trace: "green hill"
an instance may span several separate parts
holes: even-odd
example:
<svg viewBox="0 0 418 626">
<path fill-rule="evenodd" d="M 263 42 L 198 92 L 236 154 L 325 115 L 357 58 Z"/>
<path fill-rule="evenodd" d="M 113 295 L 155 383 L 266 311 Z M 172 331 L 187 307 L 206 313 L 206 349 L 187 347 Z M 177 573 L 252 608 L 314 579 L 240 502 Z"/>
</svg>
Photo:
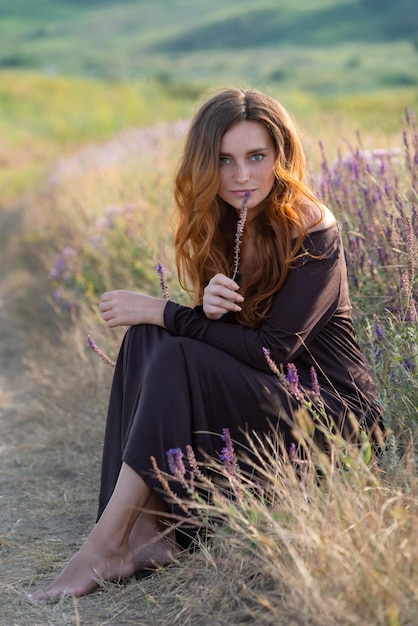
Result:
<svg viewBox="0 0 418 626">
<path fill-rule="evenodd" d="M 413 86 L 418 84 L 417 40 L 418 26 L 418 6 L 415 0 L 399 0 L 395 3 L 384 0 L 260 0 L 256 3 L 251 0 L 162 0 L 62 0 L 0 0 L 0 68 L 31 69 L 48 73 L 78 74 L 111 80 L 156 79 L 164 83 L 182 84 L 193 82 L 208 84 L 243 81 L 260 86 L 274 82 L 282 83 L 285 89 L 301 89 L 318 94 L 372 90 L 380 87 Z"/>
<path fill-rule="evenodd" d="M 258 87 L 275 95 L 294 112 L 305 128 L 316 135 L 321 126 L 332 137 L 346 136 L 347 128 L 364 130 L 373 143 L 398 131 L 405 108 L 418 109 L 418 3 L 414 0 L 256 0 L 112 0 L 0 0 L 0 185 L 2 192 L 0 204 L 7 203 L 37 182 L 47 167 L 59 156 L 89 141 L 101 141 L 123 129 L 189 116 L 198 96 L 207 88 L 229 85 Z"/>
<path fill-rule="evenodd" d="M 244 11 L 238 7 L 228 15 L 217 12 L 192 28 L 185 27 L 181 33 L 154 46 L 153 49 L 173 52 L 180 51 L 209 50 L 218 48 L 239 50 L 251 47 L 294 45 L 306 47 L 320 45 L 333 45 L 350 42 L 391 42 L 409 39 L 413 40 L 417 33 L 418 23 L 417 19 L 418 11 L 410 0 L 401 0 L 397 3 L 384 3 L 376 4 L 371 0 L 358 1 L 348 0 L 341 2 L 301 2 L 293 4 L 281 2 L 260 2 Z"/>
</svg>

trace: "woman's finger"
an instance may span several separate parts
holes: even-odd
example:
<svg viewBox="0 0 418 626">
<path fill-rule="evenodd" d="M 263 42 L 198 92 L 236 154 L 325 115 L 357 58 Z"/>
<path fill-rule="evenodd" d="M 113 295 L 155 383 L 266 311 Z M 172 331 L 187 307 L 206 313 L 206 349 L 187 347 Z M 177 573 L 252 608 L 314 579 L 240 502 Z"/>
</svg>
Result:
<svg viewBox="0 0 418 626">
<path fill-rule="evenodd" d="M 99 309 L 102 313 L 103 312 L 110 310 L 112 307 L 112 305 L 110 301 L 106 302 L 103 302 L 99 304 Z"/>
<path fill-rule="evenodd" d="M 107 321 L 114 318 L 115 317 L 114 313 L 110 310 L 103 313 L 102 312 L 102 317 L 104 321 Z"/>
<path fill-rule="evenodd" d="M 208 285 L 221 285 L 227 288 L 235 291 L 239 289 L 239 285 L 234 281 L 225 275 L 223 274 L 218 273 L 209 281 Z"/>
<path fill-rule="evenodd" d="M 220 298 L 233 303 L 238 303 L 243 302 L 244 299 L 241 294 L 237 293 L 237 292 L 223 286 L 217 285 L 208 285 L 205 289 L 204 294 L 206 299 L 209 300 L 215 298 Z"/>
</svg>

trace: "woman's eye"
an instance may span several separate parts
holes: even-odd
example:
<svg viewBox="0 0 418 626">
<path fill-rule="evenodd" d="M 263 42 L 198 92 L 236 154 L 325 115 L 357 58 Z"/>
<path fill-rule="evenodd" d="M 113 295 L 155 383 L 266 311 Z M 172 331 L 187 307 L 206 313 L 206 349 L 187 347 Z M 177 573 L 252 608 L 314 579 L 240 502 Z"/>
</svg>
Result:
<svg viewBox="0 0 418 626">
<path fill-rule="evenodd" d="M 259 161 L 263 160 L 264 156 L 263 154 L 256 154 L 252 156 L 252 159 L 255 161 Z"/>
<path fill-rule="evenodd" d="M 228 164 L 229 162 L 229 158 L 227 157 L 220 157 L 220 164 L 223 165 Z"/>
</svg>

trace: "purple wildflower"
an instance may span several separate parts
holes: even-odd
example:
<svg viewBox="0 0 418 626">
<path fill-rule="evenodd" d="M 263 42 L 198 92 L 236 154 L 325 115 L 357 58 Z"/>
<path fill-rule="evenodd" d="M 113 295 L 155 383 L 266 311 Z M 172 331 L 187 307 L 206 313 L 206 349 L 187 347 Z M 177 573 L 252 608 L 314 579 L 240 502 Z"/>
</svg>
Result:
<svg viewBox="0 0 418 626">
<path fill-rule="evenodd" d="M 273 359 L 271 358 L 270 351 L 268 348 L 263 347 L 262 350 L 267 363 L 272 372 L 277 376 L 282 383 L 282 384 L 286 385 L 287 384 L 287 380 L 283 373 L 282 373 L 277 365 Z"/>
<path fill-rule="evenodd" d="M 105 361 L 108 365 L 115 366 L 115 361 L 112 360 L 99 348 L 94 340 L 91 335 L 88 335 L 87 342 L 87 346 L 93 350 L 100 358 Z"/>
<path fill-rule="evenodd" d="M 273 360 L 270 355 L 270 350 L 267 348 L 263 347 L 262 349 L 266 360 L 271 370 L 277 375 L 281 374 L 280 373 L 276 364 Z"/>
<path fill-rule="evenodd" d="M 409 294 L 410 288 L 409 276 L 407 270 L 402 268 L 401 273 L 401 289 L 405 294 Z"/>
<path fill-rule="evenodd" d="M 383 246 L 378 246 L 377 248 L 377 252 L 380 264 L 384 267 L 387 263 L 387 252 Z"/>
<path fill-rule="evenodd" d="M 318 379 L 316 370 L 314 366 L 312 366 L 310 370 L 311 380 L 312 389 L 315 396 L 315 398 L 319 399 L 321 395 L 321 390 L 320 385 Z"/>
<path fill-rule="evenodd" d="M 299 378 L 297 368 L 293 363 L 288 363 L 287 366 L 287 377 L 286 377 L 291 389 L 291 391 L 297 400 L 302 400 L 303 396 L 300 390 L 299 385 Z"/>
<path fill-rule="evenodd" d="M 71 278 L 72 270 L 75 261 L 77 257 L 77 251 L 73 248 L 68 246 L 63 249 L 61 253 L 57 254 L 55 258 L 54 265 L 49 274 L 50 279 L 58 281 L 62 280 L 66 281 Z"/>
<path fill-rule="evenodd" d="M 236 234 L 235 238 L 234 259 L 234 269 L 232 277 L 234 281 L 237 274 L 239 266 L 242 237 L 247 216 L 247 206 L 248 200 L 250 196 L 250 192 L 247 191 L 244 196 L 241 208 L 239 221 L 238 221 Z"/>
<path fill-rule="evenodd" d="M 406 360 L 405 358 L 403 363 L 405 368 L 406 369 L 411 372 L 414 372 L 415 366 L 414 368 L 414 364 L 412 360 L 407 358 Z"/>
<path fill-rule="evenodd" d="M 72 311 L 76 295 L 73 289 L 68 288 L 60 286 L 54 290 L 52 297 L 54 301 L 64 313 L 69 313 Z"/>
<path fill-rule="evenodd" d="M 183 481 L 185 476 L 186 470 L 183 460 L 183 451 L 179 448 L 170 448 L 166 453 L 167 460 L 170 471 L 178 480 Z"/>
<path fill-rule="evenodd" d="M 412 322 L 417 322 L 418 320 L 418 316 L 417 309 L 415 301 L 413 297 L 411 297 L 409 302 L 407 318 L 407 321 Z"/>
<path fill-rule="evenodd" d="M 193 449 L 191 445 L 186 445 L 186 454 L 189 465 L 190 465 L 192 478 L 198 479 L 203 482 L 206 481 L 201 471 L 199 466 Z"/>
<path fill-rule="evenodd" d="M 411 218 L 405 218 L 406 223 L 407 227 L 407 233 L 406 237 L 408 256 L 408 270 L 411 282 L 413 282 L 415 275 L 415 241 L 415 235 L 413 226 Z"/>
<path fill-rule="evenodd" d="M 173 501 L 174 501 L 188 514 L 189 512 L 187 504 L 184 499 L 180 499 L 177 494 L 173 492 L 167 479 L 164 473 L 160 469 L 154 456 L 151 456 L 150 458 L 154 473 L 161 485 L 166 494 L 168 494 Z"/>
<path fill-rule="evenodd" d="M 290 445 L 288 455 L 289 455 L 289 459 L 292 463 L 296 455 L 296 445 L 293 441 Z"/>
<path fill-rule="evenodd" d="M 171 300 L 168 289 L 166 278 L 167 271 L 163 264 L 162 263 L 158 263 L 156 269 L 159 276 L 162 294 L 165 300 Z"/>
<path fill-rule="evenodd" d="M 378 339 L 382 339 L 380 338 L 384 337 L 384 330 L 383 328 L 376 319 L 375 319 L 373 323 L 373 329 L 377 338 Z"/>
<path fill-rule="evenodd" d="M 233 445 L 229 429 L 225 427 L 222 431 L 222 440 L 224 441 L 225 445 L 221 452 L 221 459 L 225 467 L 228 474 L 232 477 L 236 478 L 239 474 L 239 466 L 238 462 Z"/>
</svg>

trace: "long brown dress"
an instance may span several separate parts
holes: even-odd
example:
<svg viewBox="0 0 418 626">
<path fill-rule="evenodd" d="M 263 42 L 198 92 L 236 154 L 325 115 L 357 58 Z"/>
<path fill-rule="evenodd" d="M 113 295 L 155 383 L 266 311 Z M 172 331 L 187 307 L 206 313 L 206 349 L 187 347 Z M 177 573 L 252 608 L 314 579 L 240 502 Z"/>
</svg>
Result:
<svg viewBox="0 0 418 626">
<path fill-rule="evenodd" d="M 207 319 L 200 306 L 194 309 L 168 301 L 164 313 L 165 328 L 149 325 L 132 326 L 127 332 L 118 357 L 110 399 L 104 446 L 99 511 L 100 516 L 112 493 L 123 461 L 136 471 L 155 490 L 159 491 L 160 485 L 151 472 L 150 456 L 154 456 L 163 472 L 169 472 L 166 456 L 168 449 L 192 446 L 198 456 L 200 450 L 216 458 L 225 444 L 220 435 L 223 428 L 228 428 L 233 441 L 246 443 L 243 431 L 269 432 L 272 416 L 265 406 L 265 389 L 279 397 L 290 418 L 297 401 L 272 372 L 266 361 L 263 348 L 270 350 L 271 358 L 279 365 L 294 364 L 297 368 L 301 389 L 311 390 L 311 366 L 315 367 L 327 412 L 341 429 L 350 410 L 363 427 L 371 429 L 381 419 L 375 387 L 363 356 L 354 338 L 343 248 L 338 226 L 334 226 L 311 233 L 304 241 L 305 252 L 275 296 L 270 315 L 258 329 L 247 329 L 228 318 L 215 321 Z M 287 445 L 291 443 L 291 432 L 285 421 L 276 416 L 277 421 Z M 178 508 L 167 502 L 173 513 L 180 514 Z M 173 488 L 181 495 L 181 488 L 173 484 Z"/>
</svg>

